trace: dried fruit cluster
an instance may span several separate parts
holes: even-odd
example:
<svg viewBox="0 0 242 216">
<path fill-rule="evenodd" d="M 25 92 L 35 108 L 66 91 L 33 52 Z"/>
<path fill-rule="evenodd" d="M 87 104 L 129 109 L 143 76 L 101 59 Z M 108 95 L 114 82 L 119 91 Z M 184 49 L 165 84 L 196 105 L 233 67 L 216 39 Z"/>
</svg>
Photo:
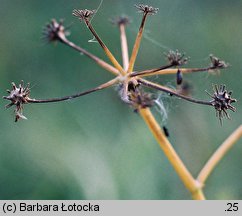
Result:
<svg viewBox="0 0 242 216">
<path fill-rule="evenodd" d="M 140 71 L 134 71 L 133 69 L 138 52 L 147 15 L 153 15 L 157 13 L 159 9 L 146 5 L 141 4 L 135 6 L 143 15 L 142 21 L 139 30 L 130 59 L 128 56 L 126 35 L 124 27 L 129 23 L 128 17 L 122 16 L 114 20 L 113 23 L 116 23 L 120 28 L 121 37 L 123 37 L 122 44 L 123 66 L 119 63 L 105 44 L 96 32 L 89 19 L 97 12 L 94 10 L 73 10 L 73 15 L 86 24 L 89 29 L 101 46 L 113 65 L 113 66 L 104 61 L 93 54 L 78 46 L 67 39 L 68 33 L 64 25 L 62 20 L 59 22 L 54 19 L 44 27 L 44 39 L 49 42 L 58 41 L 84 54 L 93 60 L 102 67 L 116 75 L 117 77 L 97 87 L 77 94 L 59 98 L 39 100 L 30 98 L 30 94 L 29 83 L 25 88 L 22 82 L 17 88 L 14 82 L 12 91 L 8 91 L 9 95 L 2 98 L 12 101 L 7 107 L 16 106 L 15 111 L 15 121 L 17 121 L 21 118 L 26 119 L 23 115 L 23 105 L 30 103 L 42 103 L 57 102 L 75 98 L 115 85 L 119 84 L 119 94 L 121 99 L 126 103 L 130 105 L 137 111 L 140 109 L 153 106 L 156 99 L 156 95 L 147 91 L 144 87 L 147 87 L 173 95 L 191 102 L 213 106 L 215 109 L 218 117 L 221 121 L 224 116 L 229 117 L 227 110 L 235 111 L 235 108 L 231 104 L 237 101 L 231 98 L 232 92 L 227 92 L 225 85 L 221 85 L 219 89 L 215 84 L 213 95 L 209 94 L 213 99 L 210 101 L 201 101 L 184 94 L 178 89 L 182 89 L 183 81 L 183 73 L 189 73 L 216 70 L 227 68 L 228 64 L 213 55 L 210 55 L 211 63 L 208 67 L 200 68 L 183 68 L 182 66 L 188 62 L 188 58 L 177 50 L 175 51 L 169 51 L 166 55 L 168 64 L 152 69 Z M 176 91 L 167 87 L 147 80 L 147 79 L 142 78 L 154 75 L 161 75 L 164 74 L 176 74 L 176 80 L 179 87 Z"/>
</svg>

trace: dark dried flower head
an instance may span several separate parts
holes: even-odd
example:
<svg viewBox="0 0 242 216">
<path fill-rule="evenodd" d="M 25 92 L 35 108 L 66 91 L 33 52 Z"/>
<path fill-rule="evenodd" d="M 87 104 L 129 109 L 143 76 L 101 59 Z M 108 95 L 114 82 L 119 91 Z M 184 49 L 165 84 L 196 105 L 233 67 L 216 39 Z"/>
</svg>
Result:
<svg viewBox="0 0 242 216">
<path fill-rule="evenodd" d="M 141 90 L 138 92 L 139 91 L 132 92 L 129 96 L 130 101 L 132 102 L 132 106 L 134 109 L 134 111 L 137 111 L 140 107 L 143 108 L 148 108 L 152 107 L 155 103 L 154 100 L 155 102 L 153 95 L 150 93 L 145 92 Z"/>
<path fill-rule="evenodd" d="M 117 17 L 111 20 L 111 22 L 112 24 L 120 26 L 121 25 L 126 25 L 130 23 L 130 18 L 127 16 L 123 15 L 118 17 Z"/>
<path fill-rule="evenodd" d="M 78 17 L 80 21 L 85 20 L 87 20 L 91 18 L 96 12 L 96 10 L 87 10 L 89 9 L 80 10 L 74 9 L 72 14 L 77 17 Z"/>
<path fill-rule="evenodd" d="M 188 58 L 184 56 L 186 55 L 184 53 L 180 53 L 177 49 L 176 51 L 170 50 L 167 54 L 165 53 L 166 56 L 169 63 L 174 66 L 179 66 L 187 63 L 188 62 Z"/>
<path fill-rule="evenodd" d="M 12 90 L 8 90 L 6 91 L 10 94 L 7 96 L 2 97 L 7 100 L 10 100 L 11 102 L 10 104 L 6 105 L 6 108 L 8 108 L 12 106 L 16 106 L 15 111 L 15 122 L 17 122 L 20 118 L 25 119 L 26 119 L 26 117 L 22 115 L 23 109 L 23 104 L 24 104 L 28 103 L 30 92 L 29 84 L 28 83 L 25 87 L 23 82 L 22 80 L 21 85 L 20 83 L 18 88 L 15 84 L 16 83 L 12 83 Z"/>
<path fill-rule="evenodd" d="M 142 4 L 137 4 L 139 5 L 135 5 L 135 6 L 139 11 L 140 12 L 147 14 L 152 15 L 156 14 L 158 12 L 159 8 L 154 8 L 154 7 Z"/>
<path fill-rule="evenodd" d="M 65 40 L 66 36 L 70 33 L 69 32 L 68 33 L 63 25 L 63 20 L 61 20 L 58 22 L 54 19 L 52 19 L 50 23 L 46 24 L 43 29 L 43 38 L 49 42 L 57 41 L 61 41 Z"/>
<path fill-rule="evenodd" d="M 221 60 L 213 55 L 211 53 L 210 56 L 209 55 L 211 61 L 211 65 L 210 67 L 217 69 L 221 69 L 226 68 L 230 65 L 227 63 L 224 62 L 226 61 Z"/>
<path fill-rule="evenodd" d="M 152 107 L 155 103 L 155 99 L 153 94 L 145 92 L 141 89 L 139 84 L 135 84 L 131 81 L 128 85 L 127 90 L 122 83 L 120 86 L 119 93 L 122 100 L 126 103 L 131 105 L 135 112 L 141 107 L 142 108 Z"/>
<path fill-rule="evenodd" d="M 233 111 L 234 113 L 236 110 L 236 108 L 230 104 L 236 102 L 236 99 L 231 98 L 232 92 L 233 91 L 227 92 L 226 87 L 225 85 L 220 85 L 219 87 L 216 85 L 214 85 L 214 93 L 213 95 L 209 94 L 213 99 L 211 102 L 211 103 L 214 107 L 216 111 L 216 115 L 220 120 L 221 124 L 222 123 L 222 119 L 223 117 L 227 117 L 229 119 L 231 118 L 227 112 L 228 109 Z"/>
</svg>

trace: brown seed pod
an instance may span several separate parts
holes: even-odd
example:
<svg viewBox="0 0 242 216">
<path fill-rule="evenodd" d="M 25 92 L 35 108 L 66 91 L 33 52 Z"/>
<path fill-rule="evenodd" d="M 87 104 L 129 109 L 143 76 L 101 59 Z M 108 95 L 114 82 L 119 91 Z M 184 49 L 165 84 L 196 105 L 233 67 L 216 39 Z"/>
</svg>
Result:
<svg viewBox="0 0 242 216">
<path fill-rule="evenodd" d="M 46 24 L 43 29 L 43 39 L 47 41 L 48 42 L 60 41 L 61 42 L 66 39 L 66 37 L 69 33 L 69 31 L 68 33 L 63 25 L 64 20 L 60 20 L 58 23 L 55 19 L 52 19 L 51 22 Z"/>
<path fill-rule="evenodd" d="M 216 115 L 219 119 L 222 124 L 222 118 L 224 117 L 228 117 L 226 118 L 230 119 L 230 117 L 228 113 L 227 114 L 227 110 L 231 110 L 235 113 L 236 109 L 234 106 L 230 105 L 238 100 L 231 98 L 232 92 L 233 91 L 228 92 L 225 85 L 220 85 L 218 88 L 218 85 L 214 85 L 214 94 L 212 95 L 208 93 L 213 99 L 211 102 L 212 106 L 214 106 L 214 107 L 216 111 Z"/>
<path fill-rule="evenodd" d="M 157 13 L 159 9 L 160 8 L 154 8 L 154 7 L 142 4 L 139 4 L 134 6 L 139 10 L 139 12 L 147 13 L 145 14 L 153 15 Z"/>
<path fill-rule="evenodd" d="M 25 87 L 23 82 L 23 80 L 19 85 L 19 87 L 16 86 L 15 83 L 12 83 L 12 90 L 8 90 L 6 91 L 10 94 L 7 96 L 2 97 L 7 100 L 10 100 L 11 102 L 10 104 L 6 105 L 6 108 L 10 108 L 12 106 L 16 106 L 15 111 L 15 122 L 16 122 L 20 119 L 28 119 L 22 114 L 23 110 L 23 105 L 28 103 L 30 92 L 29 84 L 28 83 Z"/>
</svg>

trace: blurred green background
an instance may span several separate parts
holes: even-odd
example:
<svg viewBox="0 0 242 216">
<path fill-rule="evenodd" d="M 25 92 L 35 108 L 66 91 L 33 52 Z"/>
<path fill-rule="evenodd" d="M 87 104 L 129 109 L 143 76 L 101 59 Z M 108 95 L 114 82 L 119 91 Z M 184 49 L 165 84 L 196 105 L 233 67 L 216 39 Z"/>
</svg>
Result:
<svg viewBox="0 0 242 216">
<path fill-rule="evenodd" d="M 14 123 L 13 109 L 4 110 L 5 101 L 1 100 L 0 129 L 1 142 L 0 147 L 0 199 L 191 199 L 190 195 L 183 185 L 141 118 L 119 99 L 118 94 L 114 89 L 107 89 L 69 102 L 50 104 L 26 105 L 24 112 L 28 120 Z M 242 1 L 208 0 L 151 0 L 144 3 L 160 8 L 159 13 L 148 18 L 145 31 L 145 37 L 142 42 L 135 68 L 137 70 L 153 68 L 165 64 L 164 53 L 168 48 L 183 51 L 190 57 L 189 67 L 206 66 L 210 63 L 208 57 L 211 53 L 230 63 L 230 67 L 217 76 L 205 73 L 184 76 L 193 86 L 193 97 L 209 100 L 204 90 L 211 90 L 212 83 L 226 84 L 228 89 L 234 91 L 234 97 L 238 99 L 237 112 L 231 114 L 233 120 L 224 120 L 223 126 L 220 125 L 213 108 L 193 104 L 174 98 L 164 97 L 164 104 L 168 112 L 168 118 L 165 122 L 156 109 L 152 109 L 160 124 L 165 123 L 170 133 L 170 141 L 195 177 L 209 157 L 228 135 L 241 124 L 242 56 Z M 87 28 L 71 15 L 73 8 L 97 8 L 101 1 L 75 0 L 42 1 L 24 0 L 0 0 L 0 28 L 0 86 L 2 95 L 6 95 L 5 89 L 9 89 L 12 81 L 17 83 L 21 80 L 32 83 L 31 96 L 35 98 L 45 98 L 63 96 L 96 86 L 113 77 L 87 58 L 60 44 L 45 45 L 41 39 L 42 26 L 52 18 L 64 18 L 67 25 L 72 24 L 70 39 L 104 59 L 106 58 L 98 44 L 88 42 L 92 37 Z M 242 199 L 242 141 L 240 140 L 224 158 L 209 178 L 205 188 L 205 194 L 208 199 Z M 126 32 L 131 49 L 142 17 L 133 6 L 137 1 L 104 0 L 100 9 L 92 22 L 98 33 L 118 59 L 121 60 L 118 28 L 111 25 L 108 19 L 123 14 L 130 16 L 132 21 Z M 151 80 L 170 86 L 175 86 L 175 76 L 155 77 Z"/>
</svg>

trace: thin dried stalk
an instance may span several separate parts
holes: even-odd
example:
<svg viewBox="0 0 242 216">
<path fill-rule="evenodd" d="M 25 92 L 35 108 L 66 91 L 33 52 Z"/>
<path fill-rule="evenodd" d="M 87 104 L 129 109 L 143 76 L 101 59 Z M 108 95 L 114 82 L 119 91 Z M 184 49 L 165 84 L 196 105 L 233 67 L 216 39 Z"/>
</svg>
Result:
<svg viewBox="0 0 242 216">
<path fill-rule="evenodd" d="M 144 13 L 140 27 L 134 44 L 133 49 L 129 63 L 128 72 L 129 73 L 131 73 L 133 71 L 135 60 L 136 60 L 140 45 L 141 41 L 144 28 L 144 26 L 148 13 Z"/>
<path fill-rule="evenodd" d="M 138 81 L 140 83 L 148 87 L 149 87 L 165 92 L 170 94 L 171 96 L 174 95 L 179 98 L 181 98 L 190 102 L 200 104 L 213 106 L 212 102 L 207 101 L 203 101 L 192 98 L 184 95 L 180 94 L 177 92 L 167 87 L 154 83 L 150 81 L 139 78 Z"/>
<path fill-rule="evenodd" d="M 103 49 L 107 56 L 113 64 L 115 68 L 117 68 L 119 72 L 123 75 L 125 74 L 125 72 L 122 67 L 118 62 L 111 52 L 101 39 L 96 32 L 91 24 L 88 19 L 85 19 L 85 22 L 87 26 L 97 40 Z"/>
<path fill-rule="evenodd" d="M 89 94 L 93 92 L 99 91 L 112 86 L 119 81 L 119 77 L 117 77 L 113 79 L 103 84 L 102 84 L 95 88 L 72 95 L 59 98 L 43 99 L 27 99 L 27 102 L 30 103 L 48 103 L 64 101 L 69 100 L 83 96 Z"/>
<path fill-rule="evenodd" d="M 140 72 L 134 72 L 129 76 L 133 77 L 138 76 L 142 77 L 158 75 L 175 74 L 177 73 L 177 69 L 176 68 L 166 69 L 163 67 L 155 69 L 154 69 L 142 71 Z M 190 73 L 199 72 L 203 72 L 211 70 L 213 70 L 216 68 L 208 67 L 206 68 L 179 68 L 179 70 L 183 73 Z M 170 65 L 166 66 L 169 67 L 170 67 Z"/>
<path fill-rule="evenodd" d="M 78 46 L 72 42 L 67 39 L 63 39 L 65 40 L 62 40 L 62 44 L 63 43 L 77 51 L 87 56 L 93 60 L 99 65 L 108 71 L 114 74 L 114 75 L 118 75 L 119 73 L 119 72 L 116 68 L 111 65 L 107 63 L 103 60 L 94 55 L 86 50 L 79 46 Z"/>
<path fill-rule="evenodd" d="M 230 149 L 242 136 L 242 125 L 241 125 L 222 143 L 220 146 L 211 157 L 202 169 L 199 174 L 197 178 L 197 179 L 200 183 L 204 184 L 208 177 L 214 169 L 216 166 L 224 156 Z"/>
<path fill-rule="evenodd" d="M 125 28 L 125 24 L 120 24 L 119 29 L 120 29 L 120 33 L 121 47 L 122 52 L 123 66 L 124 70 L 126 71 L 128 70 L 129 62 L 129 58 L 128 47 L 126 33 Z"/>
</svg>

